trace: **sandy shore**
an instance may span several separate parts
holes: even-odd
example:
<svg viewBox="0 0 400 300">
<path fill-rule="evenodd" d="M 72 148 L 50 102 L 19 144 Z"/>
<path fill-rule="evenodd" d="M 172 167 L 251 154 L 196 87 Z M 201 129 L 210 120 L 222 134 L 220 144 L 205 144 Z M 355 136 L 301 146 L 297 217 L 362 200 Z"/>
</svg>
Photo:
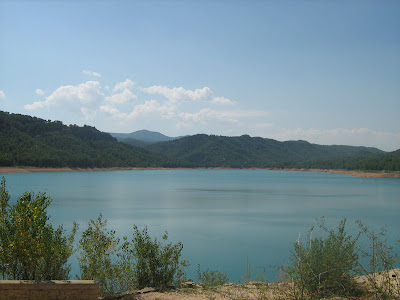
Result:
<svg viewBox="0 0 400 300">
<path fill-rule="evenodd" d="M 0 173 L 23 173 L 46 172 L 66 172 L 89 171 L 112 171 L 135 170 L 178 170 L 191 169 L 189 168 L 154 168 L 132 167 L 122 167 L 100 168 L 53 168 L 27 167 L 0 167 Z M 398 171 L 389 172 L 379 171 L 374 172 L 356 171 L 340 170 L 318 169 L 289 169 L 267 168 L 248 168 L 251 170 L 266 170 L 289 171 L 296 171 L 319 172 L 327 172 L 337 174 L 346 174 L 352 176 L 358 177 L 381 178 L 400 178 L 400 172 Z M 211 169 L 232 169 L 230 168 L 224 168 L 208 168 Z"/>
</svg>

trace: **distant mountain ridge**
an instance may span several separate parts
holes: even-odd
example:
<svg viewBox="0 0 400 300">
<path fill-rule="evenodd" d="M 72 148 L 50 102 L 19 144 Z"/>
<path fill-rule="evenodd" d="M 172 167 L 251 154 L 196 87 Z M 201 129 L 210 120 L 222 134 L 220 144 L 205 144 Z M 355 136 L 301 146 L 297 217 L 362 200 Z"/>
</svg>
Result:
<svg viewBox="0 0 400 300">
<path fill-rule="evenodd" d="M 376 148 L 336 145 L 329 146 L 313 144 L 305 141 L 289 141 L 281 142 L 276 140 L 245 135 L 238 137 L 231 137 L 201 134 L 197 134 L 179 139 L 165 142 L 161 142 L 148 145 L 144 148 L 154 152 L 163 154 L 184 160 L 198 167 L 262 168 L 305 168 L 366 169 L 377 170 L 385 168 L 389 170 L 400 170 L 400 156 L 398 151 L 387 153 Z"/>
<path fill-rule="evenodd" d="M 151 143 L 168 141 L 180 138 L 181 137 L 170 137 L 160 133 L 142 129 L 144 130 L 140 130 L 130 133 L 110 133 L 111 135 L 121 141 L 125 140 L 126 139 L 131 139 L 145 142 L 147 143 Z"/>
</svg>

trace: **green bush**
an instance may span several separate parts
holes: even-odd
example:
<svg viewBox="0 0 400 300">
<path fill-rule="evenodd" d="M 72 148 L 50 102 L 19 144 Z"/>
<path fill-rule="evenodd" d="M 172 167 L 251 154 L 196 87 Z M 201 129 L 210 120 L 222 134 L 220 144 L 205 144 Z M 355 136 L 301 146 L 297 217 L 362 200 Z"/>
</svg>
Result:
<svg viewBox="0 0 400 300">
<path fill-rule="evenodd" d="M 177 280 L 184 280 L 184 274 L 183 268 L 189 265 L 186 260 L 180 261 L 181 252 L 183 248 L 183 244 L 179 242 L 178 244 L 167 243 L 168 235 L 166 231 L 162 238 L 163 242 L 157 240 L 157 238 L 153 239 L 148 235 L 147 226 L 141 232 L 135 224 L 133 230 L 132 249 L 133 255 L 136 261 L 135 272 L 134 278 L 136 287 L 140 288 L 149 287 L 157 288 L 162 290 L 173 284 Z"/>
<path fill-rule="evenodd" d="M 100 285 L 100 296 L 110 296 L 128 290 L 133 287 L 139 288 L 152 287 L 162 290 L 176 282 L 185 278 L 184 267 L 189 266 L 187 261 L 180 261 L 181 252 L 183 247 L 181 243 L 174 244 L 166 242 L 168 238 L 167 233 L 163 236 L 163 242 L 150 238 L 147 231 L 147 226 L 140 232 L 135 224 L 134 228 L 132 241 L 128 241 L 128 238 L 124 236 L 122 244 L 116 236 L 115 231 L 106 229 L 107 224 L 107 220 L 103 221 L 101 213 L 96 221 L 92 220 L 89 223 L 88 229 L 83 232 L 81 240 L 79 241 L 81 253 L 80 252 L 79 262 L 81 273 L 80 279 L 84 279 L 97 280 Z"/>
<path fill-rule="evenodd" d="M 395 242 L 392 246 L 387 240 L 387 228 L 381 228 L 381 230 L 377 232 L 370 230 L 362 221 L 356 221 L 360 228 L 362 233 L 368 240 L 370 247 L 361 250 L 361 254 L 367 261 L 369 265 L 364 264 L 365 260 L 359 262 L 362 274 L 366 274 L 369 285 L 372 287 L 374 295 L 380 299 L 400 299 L 400 278 L 397 276 L 393 278 L 390 274 L 398 265 L 400 256 L 399 249 L 400 241 Z"/>
<path fill-rule="evenodd" d="M 346 218 L 339 223 L 337 230 L 326 229 L 323 217 L 319 222 L 319 226 L 327 236 L 312 238 L 313 228 L 309 231 L 308 240 L 304 245 L 299 239 L 294 245 L 289 264 L 282 269 L 294 280 L 294 291 L 297 298 L 303 299 L 306 294 L 310 294 L 317 298 L 334 295 L 346 296 L 358 294 L 352 274 L 356 271 L 358 263 L 358 257 L 356 243 L 358 236 L 354 238 L 348 235 L 345 230 Z"/>
<path fill-rule="evenodd" d="M 204 284 L 207 287 L 213 287 L 217 286 L 222 285 L 228 282 L 229 278 L 228 275 L 222 272 L 217 270 L 213 271 L 208 269 L 205 271 L 201 272 L 200 264 L 199 266 L 198 264 L 197 273 L 197 277 L 200 283 Z"/>
<path fill-rule="evenodd" d="M 90 220 L 88 227 L 83 233 L 79 243 L 81 252 L 79 258 L 79 262 L 81 275 L 78 278 L 82 280 L 95 280 L 99 282 L 100 296 L 108 296 L 128 290 L 133 286 L 134 266 L 127 244 L 125 242 L 122 246 L 119 244 L 120 240 L 115 235 L 115 231 L 106 229 L 107 224 L 107 220 L 102 221 L 102 216 L 100 213 L 97 220 Z"/>
<path fill-rule="evenodd" d="M 44 193 L 40 193 L 35 195 L 29 191 L 20 196 L 15 205 L 11 206 L 9 204 L 10 197 L 5 187 L 5 180 L 3 176 L 0 187 L 0 276 L 2 279 L 25 280 L 61 280 L 68 279 L 70 270 L 70 265 L 66 263 L 68 259 L 73 253 L 73 240 L 78 226 L 74 223 L 72 231 L 70 235 L 65 235 L 62 225 L 55 229 L 48 222 L 47 209 L 52 200 Z"/>
</svg>

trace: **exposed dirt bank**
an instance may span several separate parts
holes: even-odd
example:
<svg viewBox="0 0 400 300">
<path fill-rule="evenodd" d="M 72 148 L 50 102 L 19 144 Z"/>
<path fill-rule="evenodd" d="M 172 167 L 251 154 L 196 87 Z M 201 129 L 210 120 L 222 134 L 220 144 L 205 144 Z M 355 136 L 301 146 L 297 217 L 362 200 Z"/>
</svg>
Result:
<svg viewBox="0 0 400 300">
<path fill-rule="evenodd" d="M 46 172 L 65 172 L 88 171 L 111 171 L 134 170 L 177 170 L 192 169 L 190 168 L 154 168 L 132 167 L 122 167 L 100 168 L 53 168 L 27 167 L 0 167 L 0 173 L 23 173 Z M 289 169 L 267 168 L 248 168 L 251 170 L 266 170 L 289 171 L 296 171 L 319 172 L 327 172 L 337 174 L 346 174 L 352 176 L 358 177 L 381 178 L 400 178 L 400 171 L 387 172 L 383 171 L 355 171 L 343 170 L 321 169 L 305 169 L 301 168 L 297 169 Z M 211 169 L 233 169 L 231 168 L 224 168 L 208 168 Z"/>
<path fill-rule="evenodd" d="M 189 300 L 212 299 L 217 300 L 228 299 L 243 300 L 241 299 L 268 300 L 278 300 L 288 299 L 286 300 L 296 299 L 293 293 L 293 284 L 290 282 L 270 283 L 254 282 L 239 284 L 229 283 L 219 287 L 207 288 L 188 281 L 184 287 L 164 292 L 158 292 L 151 288 L 147 288 L 139 291 L 132 290 L 119 295 L 114 299 L 122 299 L 126 300 L 131 299 L 154 300 L 159 300 L 163 299 L 170 300 Z M 383 298 L 376 290 L 382 288 L 387 291 L 389 285 L 393 295 L 396 297 L 400 294 L 400 269 L 395 269 L 385 273 L 377 273 L 370 276 L 359 276 L 355 277 L 358 287 L 362 290 L 368 291 L 367 294 L 359 298 L 350 298 L 352 299 L 374 300 Z M 343 300 L 348 298 L 334 297 L 328 299 Z M 376 284 L 371 284 L 372 279 Z"/>
</svg>

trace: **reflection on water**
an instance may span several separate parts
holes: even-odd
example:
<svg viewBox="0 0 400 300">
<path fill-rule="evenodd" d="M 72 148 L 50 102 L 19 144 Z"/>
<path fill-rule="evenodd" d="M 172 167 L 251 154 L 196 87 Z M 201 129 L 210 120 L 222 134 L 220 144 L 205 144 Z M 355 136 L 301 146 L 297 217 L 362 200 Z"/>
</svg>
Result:
<svg viewBox="0 0 400 300">
<path fill-rule="evenodd" d="M 357 178 L 340 174 L 251 170 L 151 170 L 139 171 L 6 174 L 7 188 L 14 199 L 25 191 L 46 191 L 54 200 L 49 210 L 52 224 L 63 224 L 66 229 L 71 228 L 72 220 L 80 223 L 81 231 L 85 229 L 89 220 L 96 218 L 100 211 L 110 224 L 121 235 L 130 235 L 134 223 L 140 227 L 147 225 L 151 234 L 159 237 L 168 230 L 170 239 L 175 242 L 181 241 L 184 245 L 184 256 L 190 260 L 192 265 L 188 273 L 194 280 L 197 263 L 206 268 L 219 269 L 228 273 L 233 281 L 238 281 L 246 272 L 246 259 L 248 255 L 251 264 L 260 267 L 284 263 L 289 256 L 289 252 L 300 231 L 304 236 L 317 217 L 325 216 L 328 224 L 334 225 L 343 217 L 349 218 L 350 230 L 355 230 L 354 220 L 361 219 L 370 226 L 377 229 L 384 225 L 388 225 L 392 240 L 400 239 L 398 229 L 400 225 L 400 180 L 394 179 Z M 267 270 L 268 279 L 273 279 L 273 275 Z M 76 261 L 72 271 L 77 272 Z"/>
</svg>

